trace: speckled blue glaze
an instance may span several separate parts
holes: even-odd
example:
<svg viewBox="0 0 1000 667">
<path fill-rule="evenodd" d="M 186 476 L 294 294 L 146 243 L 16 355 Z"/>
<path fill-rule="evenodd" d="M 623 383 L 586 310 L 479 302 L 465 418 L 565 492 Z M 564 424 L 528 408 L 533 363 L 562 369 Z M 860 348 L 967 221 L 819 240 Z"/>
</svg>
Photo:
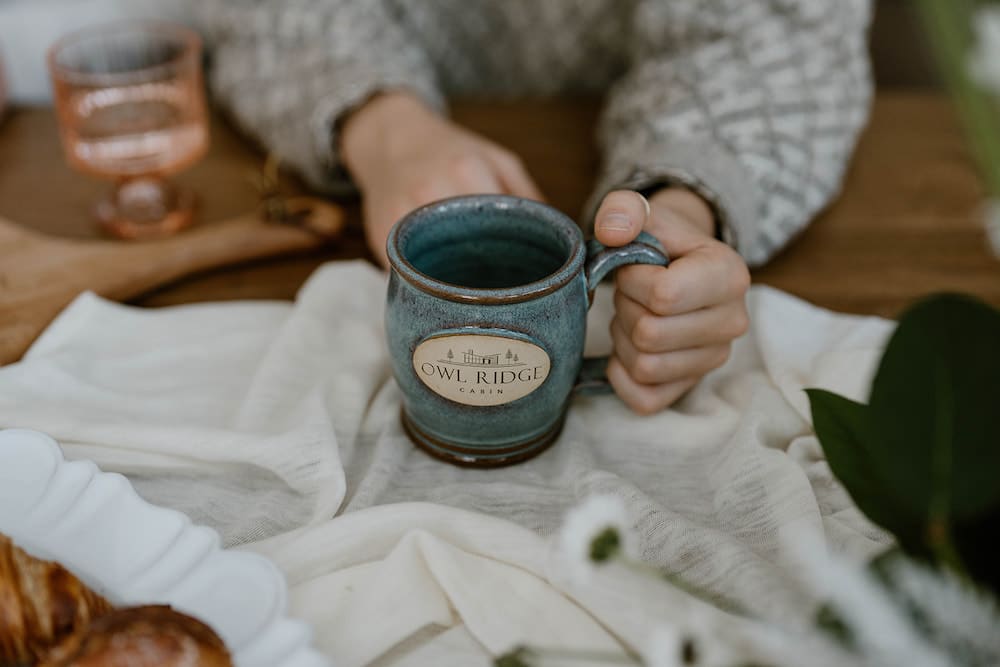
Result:
<svg viewBox="0 0 1000 667">
<path fill-rule="evenodd" d="M 504 465 L 526 459 L 547 447 L 557 436 L 581 368 L 587 313 L 593 288 L 611 270 L 626 263 L 668 264 L 659 242 L 648 235 L 623 248 L 605 248 L 593 242 L 588 252 L 577 224 L 558 211 L 541 203 L 503 195 L 474 195 L 439 201 L 412 212 L 393 227 L 387 245 L 391 269 L 386 308 L 386 330 L 393 371 L 404 397 L 403 422 L 416 445 L 452 463 L 483 466 Z M 501 405 L 475 406 L 458 403 L 435 393 L 418 378 L 413 366 L 414 349 L 426 338 L 449 333 L 498 335 L 534 343 L 548 354 L 551 366 L 543 384 L 527 396 Z"/>
</svg>

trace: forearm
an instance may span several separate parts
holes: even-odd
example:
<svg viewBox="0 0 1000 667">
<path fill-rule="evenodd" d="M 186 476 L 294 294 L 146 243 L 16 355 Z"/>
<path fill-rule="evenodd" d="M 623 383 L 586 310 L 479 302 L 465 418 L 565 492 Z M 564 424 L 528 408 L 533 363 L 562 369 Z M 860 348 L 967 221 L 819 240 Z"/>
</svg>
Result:
<svg viewBox="0 0 1000 667">
<path fill-rule="evenodd" d="M 380 1 L 360 3 L 349 0 L 251 3 L 210 0 L 204 18 L 214 49 L 214 65 L 211 79 L 216 98 L 231 112 L 242 127 L 284 162 L 298 169 L 314 187 L 343 192 L 353 188 L 339 153 L 341 120 L 382 90 L 405 90 L 433 107 L 444 107 L 430 68 L 422 52 L 395 23 Z"/>
<path fill-rule="evenodd" d="M 340 143 L 337 149 L 346 168 L 354 181 L 363 189 L 366 183 L 376 178 L 380 169 L 385 167 L 386 157 L 402 149 L 401 141 L 418 133 L 426 122 L 432 121 L 436 112 L 419 98 L 410 93 L 393 90 L 375 96 L 343 117 L 339 134 Z"/>
<path fill-rule="evenodd" d="M 595 199 L 616 186 L 642 189 L 661 182 L 689 187 L 711 203 L 722 226 L 723 238 L 737 247 L 750 264 L 761 264 L 793 237 L 837 192 L 845 166 L 867 114 L 871 92 L 865 44 L 867 3 L 842 0 L 797 0 L 776 11 L 774 3 L 727 0 L 712 4 L 717 15 L 709 22 L 711 10 L 693 11 L 691 2 L 656 3 L 660 23 L 648 16 L 636 29 L 642 55 L 612 93 L 601 123 L 601 141 L 605 151 L 605 166 Z M 676 33 L 667 40 L 662 34 L 669 29 Z M 657 38 L 671 47 L 657 48 Z"/>
</svg>

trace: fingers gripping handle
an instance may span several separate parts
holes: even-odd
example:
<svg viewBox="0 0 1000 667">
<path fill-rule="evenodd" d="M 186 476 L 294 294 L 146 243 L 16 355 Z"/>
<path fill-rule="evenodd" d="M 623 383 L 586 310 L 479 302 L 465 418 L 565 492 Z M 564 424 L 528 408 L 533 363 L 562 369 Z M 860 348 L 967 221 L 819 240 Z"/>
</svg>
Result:
<svg viewBox="0 0 1000 667">
<path fill-rule="evenodd" d="M 670 263 L 666 252 L 659 240 L 646 232 L 641 232 L 633 242 L 619 247 L 607 247 L 595 240 L 588 241 L 588 257 L 586 271 L 588 286 L 588 292 L 592 294 L 600 282 L 612 271 L 624 265 L 633 264 L 645 264 L 666 266 Z"/>
<path fill-rule="evenodd" d="M 646 264 L 667 267 L 670 261 L 661 243 L 654 236 L 642 231 L 635 241 L 621 247 L 607 247 L 594 240 L 588 241 L 588 257 L 586 269 L 587 287 L 590 304 L 593 304 L 593 295 L 598 285 L 609 273 L 622 266 L 632 264 Z M 607 366 L 609 359 L 607 356 L 584 360 L 573 392 L 579 394 L 588 395 L 609 393 L 612 389 L 607 377 Z"/>
</svg>

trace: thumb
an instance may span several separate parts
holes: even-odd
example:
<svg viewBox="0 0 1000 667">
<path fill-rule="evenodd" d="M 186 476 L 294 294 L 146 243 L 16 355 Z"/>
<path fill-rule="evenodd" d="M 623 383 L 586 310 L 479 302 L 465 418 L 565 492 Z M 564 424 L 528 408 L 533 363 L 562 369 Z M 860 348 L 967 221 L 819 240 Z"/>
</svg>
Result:
<svg viewBox="0 0 1000 667">
<path fill-rule="evenodd" d="M 594 232 L 597 240 L 607 246 L 620 246 L 631 242 L 643 229 L 650 214 L 650 207 L 645 198 L 637 192 L 625 190 L 612 191 L 605 196 L 595 216 Z"/>
</svg>

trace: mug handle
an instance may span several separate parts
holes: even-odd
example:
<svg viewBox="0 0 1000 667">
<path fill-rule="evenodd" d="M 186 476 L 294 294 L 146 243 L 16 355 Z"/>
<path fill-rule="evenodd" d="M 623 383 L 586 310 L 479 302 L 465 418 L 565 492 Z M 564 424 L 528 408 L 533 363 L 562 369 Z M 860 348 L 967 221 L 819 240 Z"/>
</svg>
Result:
<svg viewBox="0 0 1000 667">
<path fill-rule="evenodd" d="M 659 240 L 646 232 L 641 232 L 633 242 L 619 247 L 607 247 L 595 240 L 588 241 L 585 273 L 588 293 L 588 307 L 593 304 L 593 296 L 598 285 L 609 273 L 622 266 L 632 264 L 646 264 L 667 267 L 670 261 L 665 250 Z M 613 390 L 607 377 L 608 356 L 585 358 L 573 389 L 574 393 L 582 395 L 608 394 Z"/>
</svg>

